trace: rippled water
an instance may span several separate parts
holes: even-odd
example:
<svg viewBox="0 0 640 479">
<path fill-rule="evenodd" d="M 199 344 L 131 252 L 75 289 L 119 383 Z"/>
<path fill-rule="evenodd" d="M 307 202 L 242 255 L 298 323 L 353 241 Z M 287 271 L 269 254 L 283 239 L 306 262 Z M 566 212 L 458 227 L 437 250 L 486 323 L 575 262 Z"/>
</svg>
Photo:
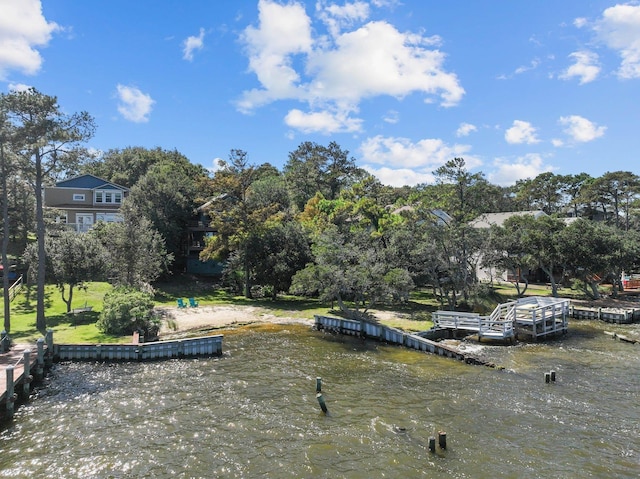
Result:
<svg viewBox="0 0 640 479">
<path fill-rule="evenodd" d="M 640 472 L 640 346 L 614 341 L 602 332 L 606 329 L 640 337 L 640 326 L 615 326 L 594 322 L 571 323 L 569 336 L 555 342 L 508 347 L 483 346 L 477 351 L 507 368 L 501 371 L 369 341 L 328 335 L 301 326 L 255 327 L 225 336 L 222 358 L 124 364 L 57 364 L 46 384 L 28 404 L 19 408 L 13 422 L 0 433 L 0 477 L 23 478 L 215 478 L 298 478 L 315 477 L 376 478 L 380 477 L 427 478 L 637 478 Z M 428 453 L 428 439 L 440 430 L 447 431 L 448 450 Z M 323 415 L 315 396 L 316 376 L 321 376 L 329 415 Z M 544 384 L 544 371 L 557 370 L 557 383 Z"/>
</svg>

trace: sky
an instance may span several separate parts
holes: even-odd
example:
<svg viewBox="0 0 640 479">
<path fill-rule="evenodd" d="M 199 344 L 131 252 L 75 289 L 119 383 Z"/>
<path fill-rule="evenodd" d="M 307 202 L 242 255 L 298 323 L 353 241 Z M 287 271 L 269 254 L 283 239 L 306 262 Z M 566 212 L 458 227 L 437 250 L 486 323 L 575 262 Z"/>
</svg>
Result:
<svg viewBox="0 0 640 479">
<path fill-rule="evenodd" d="M 453 158 L 462 157 L 470 172 L 480 172 L 493 184 L 508 186 L 544 172 L 565 175 L 586 172 L 593 176 L 619 170 L 638 172 L 640 139 L 640 1 L 605 0 L 364 0 L 347 1 L 315 0 L 106 0 L 0 0 L 0 91 L 6 93 L 31 87 L 56 98 L 65 113 L 86 111 L 96 119 L 97 131 L 87 146 L 100 152 L 134 146 L 178 150 L 193 162 L 215 171 L 218 157 L 227 160 L 232 149 L 245 150 L 251 164 L 270 163 L 282 170 L 290 154 L 305 140 L 325 145 L 333 141 L 384 184 L 395 186 L 434 183 L 433 171 Z"/>
</svg>

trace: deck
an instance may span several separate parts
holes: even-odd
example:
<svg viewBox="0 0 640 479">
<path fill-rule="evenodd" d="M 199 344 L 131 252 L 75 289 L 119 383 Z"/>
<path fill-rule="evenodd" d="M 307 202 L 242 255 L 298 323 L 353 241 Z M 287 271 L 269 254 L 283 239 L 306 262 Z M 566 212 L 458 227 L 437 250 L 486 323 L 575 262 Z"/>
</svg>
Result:
<svg viewBox="0 0 640 479">
<path fill-rule="evenodd" d="M 477 313 L 470 313 L 447 311 L 435 311 L 432 317 L 435 327 L 441 329 L 466 332 L 470 334 L 477 334 L 479 339 L 509 340 L 527 337 L 536 340 L 545 336 L 567 333 L 567 319 L 569 315 L 569 300 L 565 299 L 542 297 L 530 297 L 508 302 L 498 305 L 490 316 L 483 316 Z"/>
<path fill-rule="evenodd" d="M 36 368 L 38 355 L 36 345 L 16 344 L 8 351 L 0 354 L 0 368 L 3 372 L 0 372 L 0 408 L 4 411 L 8 399 L 14 400 L 8 397 L 7 376 L 6 372 L 9 367 L 13 366 L 13 377 L 14 391 L 19 392 L 18 385 L 23 385 L 25 381 L 25 350 L 30 349 L 29 360 L 29 364 L 30 376 Z M 27 378 L 27 381 L 30 382 L 31 378 Z"/>
</svg>

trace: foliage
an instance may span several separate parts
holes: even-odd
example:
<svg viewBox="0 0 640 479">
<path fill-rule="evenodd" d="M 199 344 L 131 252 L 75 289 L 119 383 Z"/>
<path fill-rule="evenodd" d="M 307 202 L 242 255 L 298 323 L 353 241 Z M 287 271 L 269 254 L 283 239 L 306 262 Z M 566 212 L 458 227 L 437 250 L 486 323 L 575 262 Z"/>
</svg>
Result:
<svg viewBox="0 0 640 479">
<path fill-rule="evenodd" d="M 156 336 L 160 325 L 160 320 L 153 312 L 154 304 L 152 294 L 130 288 L 120 287 L 111 291 L 105 295 L 103 309 L 97 324 L 98 329 L 106 334 L 117 335 L 131 334 L 136 331 L 144 331 L 147 337 Z"/>
<path fill-rule="evenodd" d="M 159 278 L 162 273 L 166 271 L 173 260 L 173 254 L 167 253 L 162 236 L 153 228 L 149 220 L 137 214 L 125 200 L 121 208 L 123 215 L 124 221 L 120 223 L 99 223 L 93 228 L 93 232 L 107 250 L 109 256 L 108 265 L 108 276 L 110 281 L 117 285 L 140 288 L 146 287 Z"/>
<path fill-rule="evenodd" d="M 67 312 L 71 312 L 74 289 L 86 287 L 85 282 L 102 279 L 107 265 L 108 258 L 105 249 L 93 233 L 84 234 L 73 231 L 61 231 L 54 236 L 49 235 L 45 238 L 46 264 L 47 278 L 56 284 L 67 307 Z M 31 272 L 37 268 L 38 260 L 38 251 L 33 242 L 25 252 L 25 258 L 29 265 Z"/>
</svg>

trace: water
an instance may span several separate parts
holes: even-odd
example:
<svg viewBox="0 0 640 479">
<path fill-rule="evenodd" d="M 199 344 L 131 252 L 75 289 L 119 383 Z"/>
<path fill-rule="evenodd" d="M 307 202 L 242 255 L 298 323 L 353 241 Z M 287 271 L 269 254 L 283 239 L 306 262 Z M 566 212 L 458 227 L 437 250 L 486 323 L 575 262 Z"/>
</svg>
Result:
<svg viewBox="0 0 640 479">
<path fill-rule="evenodd" d="M 595 322 L 572 323 L 567 338 L 549 343 L 508 347 L 482 346 L 477 352 L 507 368 L 501 371 L 382 344 L 320 333 L 303 326 L 270 326 L 249 328 L 241 334 L 226 333 L 222 358 L 127 364 L 57 364 L 45 387 L 27 404 L 19 408 L 13 422 L 0 433 L 0 477 L 23 478 L 305 478 L 309 477 L 354 478 L 637 478 L 640 473 L 640 346 L 612 340 L 603 333 L 605 329 L 640 338 L 640 325 L 616 326 Z M 428 439 L 442 429 L 447 432 L 448 450 L 428 453 Z M 320 375 L 329 415 L 322 414 L 315 396 L 316 377 Z M 544 372 L 557 371 L 557 383 L 544 384 Z"/>
</svg>

